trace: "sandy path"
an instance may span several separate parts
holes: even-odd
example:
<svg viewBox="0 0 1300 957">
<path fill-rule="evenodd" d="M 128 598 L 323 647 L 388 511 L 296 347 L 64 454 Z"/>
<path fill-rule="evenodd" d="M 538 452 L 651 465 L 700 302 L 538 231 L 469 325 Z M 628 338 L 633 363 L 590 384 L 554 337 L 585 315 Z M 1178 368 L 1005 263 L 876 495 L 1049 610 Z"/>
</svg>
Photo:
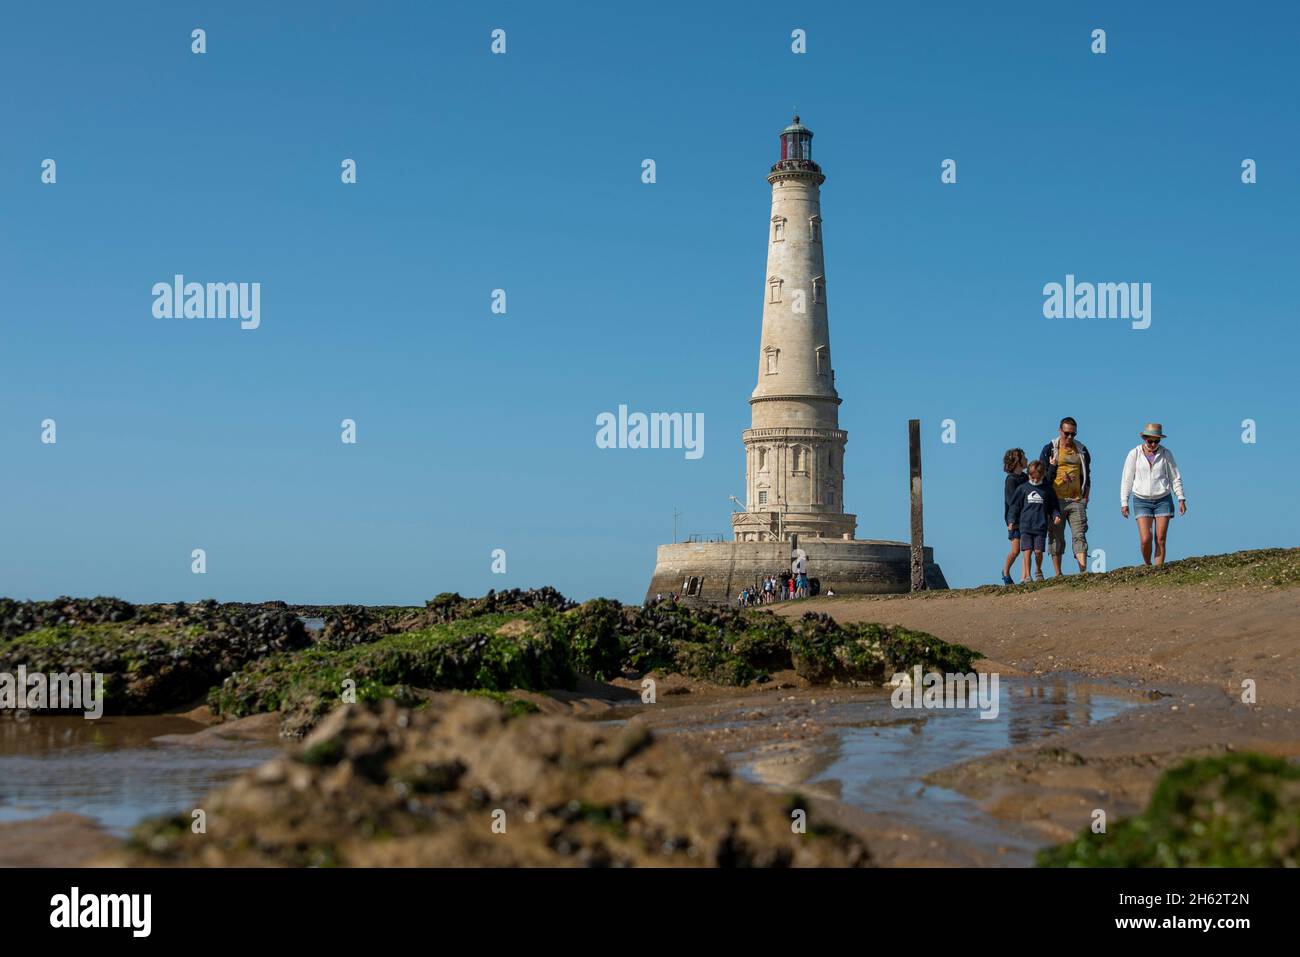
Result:
<svg viewBox="0 0 1300 957">
<path fill-rule="evenodd" d="M 809 611 L 825 612 L 843 622 L 870 621 L 907 626 L 972 647 L 996 663 L 1021 671 L 1063 671 L 1150 683 L 1206 684 L 1239 694 L 1244 678 L 1256 681 L 1259 703 L 1285 707 L 1300 704 L 1300 589 L 1120 586 L 974 594 L 960 591 L 923 598 L 815 599 L 775 607 L 779 614 L 798 616 Z"/>
</svg>

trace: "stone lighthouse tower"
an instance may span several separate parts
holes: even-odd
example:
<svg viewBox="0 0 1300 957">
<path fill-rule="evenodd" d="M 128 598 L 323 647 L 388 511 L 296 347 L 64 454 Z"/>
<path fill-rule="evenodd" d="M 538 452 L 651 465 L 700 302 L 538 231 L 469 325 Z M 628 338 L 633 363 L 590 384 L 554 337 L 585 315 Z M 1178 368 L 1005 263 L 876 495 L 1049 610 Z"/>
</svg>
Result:
<svg viewBox="0 0 1300 957">
<path fill-rule="evenodd" d="M 756 388 L 749 399 L 753 426 L 743 433 L 746 459 L 746 510 L 732 514 L 733 531 L 736 542 L 788 541 L 791 537 L 853 539 L 857 518 L 843 510 L 844 450 L 848 435 L 838 425 L 839 396 L 836 390 L 828 322 L 828 290 L 824 264 L 820 188 L 826 177 L 812 158 L 812 133 L 797 117 L 780 135 L 780 157 L 768 174 L 772 195 Z"/>
<path fill-rule="evenodd" d="M 733 539 L 690 540 L 659 545 L 646 601 L 673 594 L 693 603 L 734 604 L 740 589 L 758 587 L 765 578 L 803 568 L 815 593 L 833 590 L 838 595 L 898 593 L 911 588 L 911 547 L 905 542 L 856 538 L 857 516 L 844 511 L 843 492 L 847 433 L 839 428 L 839 407 L 828 324 L 828 287 L 824 264 L 820 188 L 826 177 L 812 158 L 812 132 L 796 117 L 780 134 L 780 157 L 770 170 L 771 202 L 756 385 L 750 396 L 751 427 L 743 432 L 746 487 L 744 508 L 731 513 Z M 928 589 L 948 587 L 930 546 L 923 549 L 924 575 Z"/>
</svg>

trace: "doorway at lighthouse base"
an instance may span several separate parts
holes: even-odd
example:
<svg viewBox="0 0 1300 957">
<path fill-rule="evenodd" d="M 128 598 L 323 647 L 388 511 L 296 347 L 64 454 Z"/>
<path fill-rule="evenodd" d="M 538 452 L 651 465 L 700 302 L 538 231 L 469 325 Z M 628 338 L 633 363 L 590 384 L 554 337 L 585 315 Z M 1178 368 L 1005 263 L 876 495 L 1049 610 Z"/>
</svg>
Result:
<svg viewBox="0 0 1300 957">
<path fill-rule="evenodd" d="M 687 599 L 709 604 L 733 604 L 741 589 L 758 587 L 763 579 L 774 574 L 783 577 L 791 571 L 792 546 L 790 542 L 733 542 L 669 543 L 658 547 L 656 565 L 645 601 L 674 593 Z M 821 595 L 832 589 L 836 595 L 867 595 L 905 593 L 910 590 L 911 549 L 907 543 L 888 541 L 801 538 L 797 545 L 806 555 L 807 578 L 817 581 Z M 928 589 L 947 589 L 947 583 L 928 546 L 924 550 L 924 571 Z"/>
</svg>

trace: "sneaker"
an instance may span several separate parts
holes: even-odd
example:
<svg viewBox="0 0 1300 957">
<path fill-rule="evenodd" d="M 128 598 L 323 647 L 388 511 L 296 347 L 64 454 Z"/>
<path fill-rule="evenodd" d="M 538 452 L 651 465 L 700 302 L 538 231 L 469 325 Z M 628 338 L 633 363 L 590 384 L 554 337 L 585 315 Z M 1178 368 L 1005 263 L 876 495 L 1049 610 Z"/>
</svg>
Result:
<svg viewBox="0 0 1300 957">
<path fill-rule="evenodd" d="M 1008 575 L 1004 574 L 1002 577 L 1002 585 L 1009 586 L 1014 584 L 1012 578 Z"/>
<path fill-rule="evenodd" d="M 1038 570 L 1036 573 L 1035 578 L 1036 581 L 1045 581 L 1045 577 L 1042 571 Z"/>
</svg>

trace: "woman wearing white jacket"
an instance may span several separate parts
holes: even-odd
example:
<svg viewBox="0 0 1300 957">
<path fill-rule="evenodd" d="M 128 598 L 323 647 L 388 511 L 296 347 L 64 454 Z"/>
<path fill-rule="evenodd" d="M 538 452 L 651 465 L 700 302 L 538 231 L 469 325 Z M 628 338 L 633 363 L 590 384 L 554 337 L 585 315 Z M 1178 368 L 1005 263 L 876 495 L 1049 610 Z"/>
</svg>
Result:
<svg viewBox="0 0 1300 957">
<path fill-rule="evenodd" d="M 1165 437 L 1160 423 L 1148 423 L 1141 433 L 1142 443 L 1129 452 L 1124 464 L 1121 485 L 1121 513 L 1127 520 L 1131 508 L 1139 528 L 1141 552 L 1145 566 L 1152 564 L 1153 524 L 1155 545 L 1154 565 L 1162 565 L 1165 559 L 1168 524 L 1174 513 L 1174 497 L 1178 500 L 1179 514 L 1185 514 L 1187 509 L 1180 473 L 1172 452 L 1160 444 Z"/>
</svg>

